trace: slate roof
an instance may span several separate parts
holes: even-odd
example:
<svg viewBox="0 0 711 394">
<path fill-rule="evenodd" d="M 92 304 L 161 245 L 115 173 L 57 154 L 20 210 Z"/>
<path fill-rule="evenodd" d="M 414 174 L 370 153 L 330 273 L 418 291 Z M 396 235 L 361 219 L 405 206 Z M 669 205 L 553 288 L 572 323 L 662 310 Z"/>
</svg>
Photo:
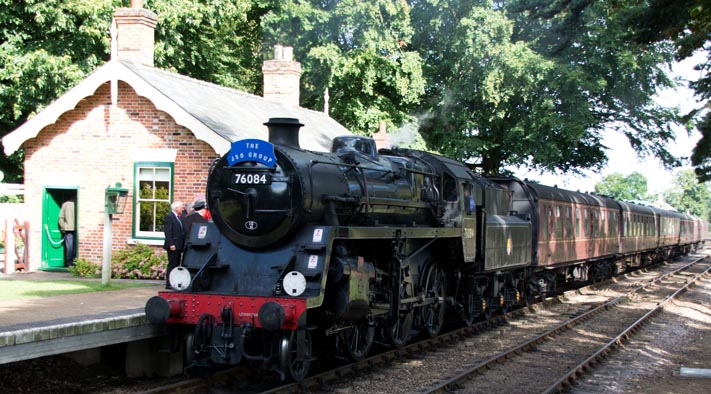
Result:
<svg viewBox="0 0 711 394">
<path fill-rule="evenodd" d="M 305 149 L 319 151 L 329 151 L 332 139 L 337 136 L 351 134 L 347 129 L 323 112 L 271 102 L 261 97 L 177 74 L 123 60 L 114 60 L 107 63 L 17 129 L 2 138 L 2 142 L 7 156 L 19 149 L 23 142 L 36 136 L 46 126 L 53 123 L 64 113 L 74 108 L 80 100 L 91 95 L 102 85 L 113 80 L 120 80 L 131 86 L 138 94 L 147 98 L 159 109 L 168 113 L 180 124 L 192 131 L 196 137 L 212 146 L 221 155 L 229 150 L 231 142 L 245 138 L 268 139 L 268 132 L 263 123 L 274 117 L 298 118 L 305 126 L 300 130 L 300 146 Z"/>
</svg>

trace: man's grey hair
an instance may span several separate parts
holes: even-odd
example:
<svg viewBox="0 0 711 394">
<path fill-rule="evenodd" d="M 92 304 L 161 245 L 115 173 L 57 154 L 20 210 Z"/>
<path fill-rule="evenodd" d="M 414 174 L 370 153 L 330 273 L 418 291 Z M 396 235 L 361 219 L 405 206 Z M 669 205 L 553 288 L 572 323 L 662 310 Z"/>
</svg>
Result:
<svg viewBox="0 0 711 394">
<path fill-rule="evenodd" d="M 171 210 L 173 210 L 173 211 L 180 207 L 182 207 L 185 205 L 182 202 L 178 201 L 174 201 L 171 205 Z"/>
</svg>

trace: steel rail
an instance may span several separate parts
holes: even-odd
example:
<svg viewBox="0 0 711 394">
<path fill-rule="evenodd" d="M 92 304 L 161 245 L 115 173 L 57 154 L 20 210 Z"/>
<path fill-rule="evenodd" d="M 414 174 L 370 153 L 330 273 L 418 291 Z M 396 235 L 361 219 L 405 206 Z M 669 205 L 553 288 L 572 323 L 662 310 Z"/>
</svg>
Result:
<svg viewBox="0 0 711 394">
<path fill-rule="evenodd" d="M 520 345 L 515 346 L 499 354 L 481 362 L 447 380 L 426 390 L 425 393 L 451 393 L 459 383 L 464 381 L 474 374 L 487 370 L 491 367 L 530 349 L 536 345 L 559 333 L 576 326 L 598 314 L 613 307 L 632 294 L 647 288 L 670 276 L 686 270 L 708 257 L 704 256 L 697 259 L 692 262 L 651 280 L 651 281 L 635 288 L 626 294 L 610 300 L 583 314 L 573 318 Z M 708 272 L 710 268 L 703 272 Z"/>
<path fill-rule="evenodd" d="M 695 282 L 700 278 L 707 275 L 711 272 L 711 267 L 708 268 L 702 272 L 697 274 L 691 279 L 686 281 L 685 285 L 678 289 L 672 294 L 667 296 L 663 301 L 659 302 L 658 306 L 644 315 L 622 332 L 602 347 L 595 353 L 585 360 L 570 370 L 567 374 L 563 376 L 543 391 L 542 394 L 558 393 L 573 382 L 577 377 L 582 375 L 591 365 L 607 355 L 613 347 L 616 347 L 626 342 L 645 324 L 664 309 L 667 304 L 683 293 Z"/>
</svg>

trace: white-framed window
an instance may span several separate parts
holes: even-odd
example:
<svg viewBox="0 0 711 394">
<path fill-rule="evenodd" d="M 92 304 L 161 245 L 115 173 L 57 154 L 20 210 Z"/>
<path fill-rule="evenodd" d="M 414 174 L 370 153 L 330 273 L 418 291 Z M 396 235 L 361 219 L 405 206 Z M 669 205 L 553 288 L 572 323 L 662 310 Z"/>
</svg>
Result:
<svg viewBox="0 0 711 394">
<path fill-rule="evenodd" d="M 134 165 L 135 169 L 134 204 L 134 238 L 164 238 L 164 217 L 170 210 L 170 206 L 173 199 L 173 163 L 147 162 L 139 162 Z"/>
</svg>

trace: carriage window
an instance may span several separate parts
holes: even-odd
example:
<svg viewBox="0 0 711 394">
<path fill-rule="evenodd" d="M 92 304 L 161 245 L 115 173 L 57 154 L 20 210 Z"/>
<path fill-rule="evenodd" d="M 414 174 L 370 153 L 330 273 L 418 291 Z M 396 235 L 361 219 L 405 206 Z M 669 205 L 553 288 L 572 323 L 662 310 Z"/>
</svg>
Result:
<svg viewBox="0 0 711 394">
<path fill-rule="evenodd" d="M 561 208 L 560 206 L 556 206 L 555 217 L 555 238 L 558 239 L 562 239 L 563 237 L 563 220 L 561 217 Z"/>
<path fill-rule="evenodd" d="M 590 234 L 590 217 L 589 217 L 587 208 L 586 207 L 583 211 L 584 223 L 584 236 L 588 237 Z"/>
<path fill-rule="evenodd" d="M 540 238 L 544 240 L 548 240 L 549 238 L 548 230 L 549 212 L 549 207 L 545 204 L 542 209 L 541 220 L 540 219 L 541 223 L 540 222 L 541 229 Z"/>
<path fill-rule="evenodd" d="M 600 233 L 603 237 L 607 232 L 606 220 L 606 216 L 604 211 L 601 211 L 600 214 L 600 227 L 599 225 Z"/>
<path fill-rule="evenodd" d="M 640 222 L 639 215 L 635 215 L 633 216 L 634 226 L 634 234 L 635 236 L 639 236 L 640 234 Z"/>
<path fill-rule="evenodd" d="M 565 235 L 567 239 L 572 239 L 573 237 L 573 224 L 572 211 L 571 207 L 566 207 L 566 225 L 565 227 L 566 235 Z"/>
</svg>

